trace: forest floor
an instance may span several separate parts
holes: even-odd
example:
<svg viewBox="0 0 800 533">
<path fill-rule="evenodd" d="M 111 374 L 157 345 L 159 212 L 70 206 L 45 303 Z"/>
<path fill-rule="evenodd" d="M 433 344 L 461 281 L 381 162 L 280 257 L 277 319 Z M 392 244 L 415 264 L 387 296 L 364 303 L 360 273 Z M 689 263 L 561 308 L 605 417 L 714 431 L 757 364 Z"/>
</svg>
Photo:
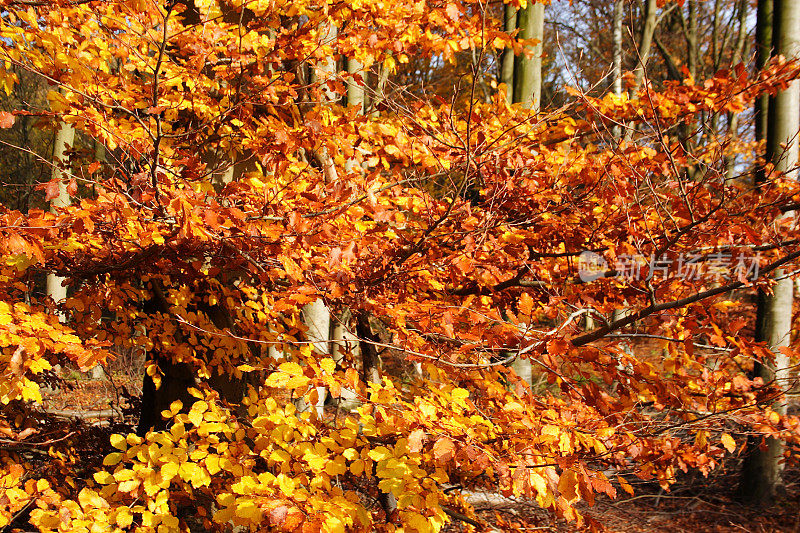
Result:
<svg viewBox="0 0 800 533">
<path fill-rule="evenodd" d="M 698 475 L 682 475 L 667 493 L 657 485 L 629 479 L 636 489 L 633 497 L 623 493 L 615 500 L 600 496 L 593 507 L 585 506 L 578 508 L 585 518 L 596 520 L 608 533 L 673 532 L 709 533 L 728 532 L 770 533 L 775 532 L 800 532 L 800 467 L 785 472 L 785 491 L 777 505 L 767 510 L 757 509 L 743 505 L 735 499 L 739 461 L 736 457 L 732 457 L 706 478 Z M 123 373 L 114 373 L 111 378 L 91 379 L 84 374 L 75 373 L 64 380 L 57 391 L 44 392 L 44 408 L 65 420 L 77 418 L 98 428 L 97 440 L 91 446 L 95 455 L 104 447 L 101 441 L 111 432 L 133 428 L 137 400 L 141 387 L 140 379 Z M 589 529 L 557 520 L 532 502 L 507 499 L 495 494 L 474 494 L 470 499 L 479 519 L 498 530 L 526 532 L 575 532 Z M 454 521 L 444 530 L 448 533 L 468 530 L 462 522 Z"/>
<path fill-rule="evenodd" d="M 740 532 L 757 533 L 800 532 L 800 470 L 787 471 L 785 475 L 786 491 L 775 506 L 766 510 L 743 505 L 735 499 L 739 462 L 733 459 L 706 478 L 680 478 L 667 494 L 656 485 L 639 484 L 634 497 L 620 497 L 616 500 L 600 497 L 593 507 L 583 506 L 579 508 L 584 517 L 596 520 L 607 533 L 717 533 Z M 530 502 L 492 501 L 482 504 L 477 501 L 473 504 L 478 516 L 488 524 L 506 523 L 511 531 L 573 532 L 590 530 L 587 526 L 580 527 L 557 520 Z M 466 531 L 462 526 L 452 523 L 447 531 Z"/>
</svg>

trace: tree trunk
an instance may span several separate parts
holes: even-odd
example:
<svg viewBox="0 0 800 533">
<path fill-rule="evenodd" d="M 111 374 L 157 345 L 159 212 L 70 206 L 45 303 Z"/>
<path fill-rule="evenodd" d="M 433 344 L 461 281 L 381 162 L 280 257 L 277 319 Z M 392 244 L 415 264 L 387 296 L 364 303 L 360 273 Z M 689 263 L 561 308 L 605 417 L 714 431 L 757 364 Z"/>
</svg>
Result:
<svg viewBox="0 0 800 533">
<path fill-rule="evenodd" d="M 515 61 L 514 90 L 514 101 L 521 103 L 523 107 L 537 111 L 540 107 L 542 82 L 542 47 L 544 16 L 544 4 L 528 2 L 527 6 L 519 11 L 517 21 L 520 32 L 519 37 L 525 39 L 535 39 L 539 42 L 531 47 L 526 47 L 528 51 L 534 54 L 529 58 L 524 55 L 518 56 Z"/>
<path fill-rule="evenodd" d="M 765 341 L 775 354 L 775 362 L 762 361 L 755 364 L 754 374 L 761 377 L 767 383 L 774 381 L 779 387 L 786 388 L 789 362 L 787 357 L 777 349 L 788 345 L 791 333 L 793 286 L 791 279 L 784 278 L 785 272 L 780 270 L 775 272 L 776 282 L 771 295 L 763 293 L 759 295 L 757 314 L 757 340 Z M 798 160 L 798 142 L 797 135 L 800 128 L 800 82 L 794 81 L 784 90 L 779 92 L 770 103 L 767 130 L 766 159 L 774 163 L 776 172 L 788 173 L 796 179 L 797 171 L 795 167 Z M 741 494 L 750 503 L 766 506 L 774 502 L 776 490 L 780 484 L 782 471 L 783 444 L 779 439 L 767 438 L 764 444 L 753 440 L 743 466 Z M 800 3 L 795 0 L 773 0 L 773 34 L 774 53 L 783 55 L 789 59 L 800 58 Z M 771 408 L 780 414 L 786 415 L 786 401 L 784 397 Z M 768 49 L 763 42 L 758 44 L 763 49 Z M 759 11 L 759 25 L 763 14 Z M 785 216 L 795 216 L 791 212 Z"/>
<path fill-rule="evenodd" d="M 360 348 L 357 335 L 350 329 L 350 325 L 352 314 L 350 310 L 346 310 L 338 318 L 335 322 L 332 329 L 332 340 L 334 341 L 332 345 L 333 358 L 339 365 L 344 358 L 346 353 L 351 353 L 356 360 L 360 357 Z M 355 391 L 347 388 L 342 388 L 339 399 L 338 406 L 346 410 L 353 410 L 361 403 Z"/>
<path fill-rule="evenodd" d="M 514 103 L 514 75 L 515 57 L 513 48 L 507 48 L 503 51 L 500 73 L 500 82 L 505 85 L 506 99 L 509 104 Z M 509 3 L 504 6 L 504 31 L 509 34 L 513 33 L 517 27 L 517 10 Z"/>
<path fill-rule="evenodd" d="M 315 351 L 319 354 L 331 354 L 330 342 L 331 336 L 331 318 L 330 311 L 322 299 L 319 298 L 313 302 L 303 307 L 303 317 L 308 330 L 308 338 L 313 344 Z M 326 81 L 334 76 L 336 72 L 336 61 L 332 55 L 315 64 L 313 71 L 314 81 L 322 83 L 321 91 L 325 102 L 333 102 L 338 95 L 326 85 Z M 317 151 L 315 155 L 322 168 L 325 181 L 330 182 L 338 179 L 338 175 L 332 158 L 325 147 Z M 320 44 L 325 44 L 338 37 L 338 28 L 332 24 L 327 24 L 324 28 L 320 29 Z M 321 420 L 324 414 L 324 405 L 327 394 L 326 387 L 316 387 L 317 397 L 314 407 L 317 415 Z M 307 407 L 304 400 L 300 399 L 296 403 L 299 411 L 305 411 Z"/>
<path fill-rule="evenodd" d="M 528 2 L 526 8 L 520 10 L 517 16 L 517 24 L 520 30 L 519 37 L 526 39 L 538 39 L 538 43 L 533 48 L 533 58 L 522 56 L 517 57 L 514 65 L 513 86 L 514 102 L 521 103 L 523 107 L 538 111 L 541 103 L 542 65 L 544 10 L 544 4 Z M 530 359 L 516 358 L 510 367 L 528 384 L 532 384 L 532 367 Z M 505 18 L 508 24 L 508 12 Z"/>
<path fill-rule="evenodd" d="M 656 13 L 657 11 L 657 0 L 646 0 L 644 15 L 644 22 L 638 50 L 639 56 L 635 73 L 635 82 L 631 92 L 635 93 L 641 85 L 645 76 L 645 71 L 648 61 L 657 23 Z"/>
<path fill-rule="evenodd" d="M 359 83 L 352 78 L 348 78 L 347 93 L 347 105 L 356 107 L 359 114 L 363 114 L 365 109 L 366 100 L 365 95 L 364 84 L 367 80 L 367 72 L 356 58 L 349 58 L 347 61 L 347 72 L 352 75 L 356 74 L 360 75 L 363 83 Z"/>
<path fill-rule="evenodd" d="M 61 121 L 55 136 L 53 158 L 52 179 L 57 180 L 59 185 L 58 196 L 51 200 L 51 209 L 62 208 L 70 205 L 70 197 L 67 191 L 67 184 L 65 180 L 69 174 L 61 168 L 68 168 L 68 159 L 66 155 L 67 150 L 74 144 L 75 131 L 73 126 Z M 46 290 L 55 303 L 61 303 L 67 297 L 67 288 L 61 284 L 65 279 L 53 273 L 47 275 Z M 64 317 L 60 316 L 62 322 Z"/>
<path fill-rule="evenodd" d="M 613 59 L 613 91 L 616 96 L 622 96 L 622 79 L 623 39 L 623 16 L 624 0 L 617 0 L 614 5 L 613 20 L 613 44 L 614 48 Z"/>
</svg>

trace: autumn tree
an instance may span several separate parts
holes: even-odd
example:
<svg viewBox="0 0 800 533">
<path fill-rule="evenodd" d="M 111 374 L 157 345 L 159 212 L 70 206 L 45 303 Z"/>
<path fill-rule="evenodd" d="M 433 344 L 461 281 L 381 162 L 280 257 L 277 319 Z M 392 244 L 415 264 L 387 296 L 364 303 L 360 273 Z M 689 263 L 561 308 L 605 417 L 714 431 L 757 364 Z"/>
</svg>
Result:
<svg viewBox="0 0 800 533">
<path fill-rule="evenodd" d="M 752 378 L 753 360 L 766 360 L 770 350 L 749 338 L 732 292 L 767 288 L 775 271 L 795 269 L 800 255 L 796 227 L 771 223 L 796 203 L 798 185 L 784 174 L 771 175 L 769 187 L 756 188 L 723 172 L 725 151 L 719 142 L 685 143 L 670 133 L 700 117 L 740 112 L 763 94 L 778 91 L 800 75 L 799 65 L 776 58 L 751 75 L 742 64 L 697 83 L 692 78 L 640 84 L 621 94 L 568 90 L 570 106 L 540 112 L 499 92 L 480 94 L 490 75 L 478 69 L 509 49 L 526 61 L 530 35 L 508 34 L 507 18 L 478 2 L 319 2 L 109 0 L 49 3 L 2 1 L 1 78 L 15 81 L 13 68 L 34 73 L 51 84 L 48 113 L 109 150 L 120 164 L 99 165 L 92 155 L 77 155 L 73 164 L 88 169 L 70 203 L 51 211 L 3 209 L 0 317 L 2 440 L 3 526 L 13 519 L 49 532 L 88 529 L 155 531 L 207 530 L 346 531 L 439 531 L 449 519 L 480 524 L 464 493 L 477 487 L 531 500 L 560 517 L 583 523 L 575 504 L 631 490 L 631 475 L 670 488 L 680 471 L 710 472 L 751 433 L 781 439 L 790 457 L 796 455 L 798 419 L 771 408 L 783 392 L 774 383 Z M 38 383 L 53 364 L 69 361 L 86 369 L 134 345 L 149 352 L 141 430 L 122 429 L 109 437 L 102 464 L 81 464 L 74 451 L 85 434 L 46 434 Z M 390 74 L 419 59 L 453 68 L 475 51 L 448 97 L 405 88 Z M 323 348 L 303 309 L 318 302 L 335 318 L 351 312 L 360 351 Z M 32 288 L 36 272 L 59 274 L 72 289 L 64 302 L 40 297 Z M 422 376 L 409 383 L 372 363 L 379 353 L 423 366 Z M 322 387 L 335 399 L 349 389 L 361 404 L 354 412 L 296 408 L 318 401 Z M 508 366 L 529 360 L 544 385 L 534 390 Z M 658 354 L 623 350 L 621 343 L 640 336 L 662 343 Z M 618 124 L 635 125 L 638 133 L 622 143 L 608 143 L 606 133 Z M 374 90 L 370 114 L 359 110 L 357 87 Z M 361 77 L 338 66 L 347 58 L 376 76 Z M 590 312 L 599 319 L 589 332 L 581 319 Z M 513 9 L 542 10 L 532 3 L 513 3 Z M 23 114 L 6 111 L 4 125 Z"/>
</svg>

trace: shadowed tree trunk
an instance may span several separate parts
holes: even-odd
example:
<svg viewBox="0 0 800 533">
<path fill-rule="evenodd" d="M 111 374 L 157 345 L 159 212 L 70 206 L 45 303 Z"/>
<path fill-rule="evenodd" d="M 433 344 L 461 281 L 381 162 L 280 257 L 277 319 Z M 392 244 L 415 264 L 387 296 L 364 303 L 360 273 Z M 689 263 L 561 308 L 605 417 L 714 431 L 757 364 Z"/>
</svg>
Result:
<svg viewBox="0 0 800 533">
<path fill-rule="evenodd" d="M 774 361 L 755 362 L 754 374 L 761 377 L 765 383 L 774 382 L 784 389 L 787 383 L 789 360 L 778 348 L 789 345 L 791 330 L 793 287 L 792 279 L 785 276 L 785 272 L 779 270 L 774 273 L 775 281 L 772 294 L 760 293 L 758 299 L 756 340 L 764 341 L 776 356 Z M 769 103 L 766 144 L 766 160 L 774 163 L 775 171 L 789 174 L 796 179 L 798 154 L 797 134 L 800 127 L 800 82 L 794 81 L 784 90 L 779 92 Z M 757 505 L 767 506 L 774 502 L 777 487 L 781 484 L 783 449 L 783 441 L 767 437 L 762 443 L 760 439 L 751 439 L 748 454 L 744 462 L 740 490 L 743 499 Z M 791 59 L 800 57 L 800 3 L 795 0 L 773 0 L 772 5 L 772 38 L 773 52 Z M 770 11 L 767 2 L 759 2 L 758 25 L 767 24 Z M 772 407 L 780 415 L 786 415 L 786 401 L 783 397 Z M 758 43 L 759 50 L 767 50 L 771 47 L 765 43 Z M 758 33 L 762 36 L 768 35 L 764 27 Z M 793 212 L 784 216 L 794 216 Z"/>
<path fill-rule="evenodd" d="M 509 104 L 514 102 L 514 78 L 515 56 L 512 48 L 506 48 L 503 53 L 502 57 L 500 73 L 500 82 L 506 86 L 506 99 Z M 517 10 L 510 4 L 504 5 L 504 31 L 509 34 L 513 33 L 517 27 Z"/>
</svg>

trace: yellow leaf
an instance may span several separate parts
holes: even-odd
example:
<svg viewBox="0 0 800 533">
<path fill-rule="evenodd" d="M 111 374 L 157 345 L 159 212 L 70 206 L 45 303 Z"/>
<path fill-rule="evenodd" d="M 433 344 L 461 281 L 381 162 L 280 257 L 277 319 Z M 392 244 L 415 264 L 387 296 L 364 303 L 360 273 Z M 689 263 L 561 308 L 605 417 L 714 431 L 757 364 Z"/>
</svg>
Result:
<svg viewBox="0 0 800 533">
<path fill-rule="evenodd" d="M 248 519 L 255 521 L 260 520 L 262 513 L 260 509 L 255 506 L 254 502 L 249 501 L 238 505 L 236 509 L 236 515 L 243 518 Z"/>
<path fill-rule="evenodd" d="M 729 453 L 733 453 L 736 449 L 736 443 L 734 439 L 727 433 L 723 433 L 721 436 L 721 441 L 723 445 Z"/>
<path fill-rule="evenodd" d="M 123 457 L 123 453 L 111 453 L 104 458 L 103 463 L 106 466 L 113 466 L 117 464 L 121 461 Z"/>
<path fill-rule="evenodd" d="M 380 461 L 394 456 L 389 449 L 383 446 L 379 446 L 369 451 L 368 455 L 371 459 L 375 461 Z"/>
<path fill-rule="evenodd" d="M 120 450 L 126 450 L 127 446 L 126 438 L 119 434 L 112 434 L 110 438 L 110 442 L 113 447 Z"/>
<path fill-rule="evenodd" d="M 282 372 L 291 376 L 299 376 L 303 375 L 303 369 L 298 363 L 294 362 L 287 362 L 279 365 L 278 370 Z"/>
<path fill-rule="evenodd" d="M 219 457 L 214 455 L 210 455 L 206 458 L 205 463 L 206 468 L 209 474 L 213 476 L 221 470 L 219 463 Z"/>
<path fill-rule="evenodd" d="M 109 484 L 114 482 L 114 477 L 108 472 L 104 471 L 100 471 L 95 473 L 93 477 L 97 483 L 102 484 Z"/>
<path fill-rule="evenodd" d="M 160 471 L 162 477 L 165 481 L 170 480 L 178 473 L 179 469 L 179 465 L 174 462 L 170 462 L 164 465 L 163 465 Z"/>
<path fill-rule="evenodd" d="M 332 374 L 335 370 L 336 364 L 334 360 L 330 358 L 325 358 L 319 362 L 320 366 L 325 373 Z"/>
<path fill-rule="evenodd" d="M 133 515 L 130 511 L 128 507 L 122 506 L 118 508 L 118 512 L 116 517 L 116 521 L 117 525 L 124 528 L 130 526 L 133 520 Z"/>
<path fill-rule="evenodd" d="M 361 475 L 364 471 L 365 467 L 364 461 L 359 459 L 360 460 L 355 461 L 351 464 L 349 468 L 351 473 L 357 477 Z"/>
<path fill-rule="evenodd" d="M 427 519 L 419 513 L 413 512 L 404 513 L 403 520 L 411 529 L 420 533 L 427 533 L 433 530 L 432 529 L 431 525 Z"/>
</svg>

